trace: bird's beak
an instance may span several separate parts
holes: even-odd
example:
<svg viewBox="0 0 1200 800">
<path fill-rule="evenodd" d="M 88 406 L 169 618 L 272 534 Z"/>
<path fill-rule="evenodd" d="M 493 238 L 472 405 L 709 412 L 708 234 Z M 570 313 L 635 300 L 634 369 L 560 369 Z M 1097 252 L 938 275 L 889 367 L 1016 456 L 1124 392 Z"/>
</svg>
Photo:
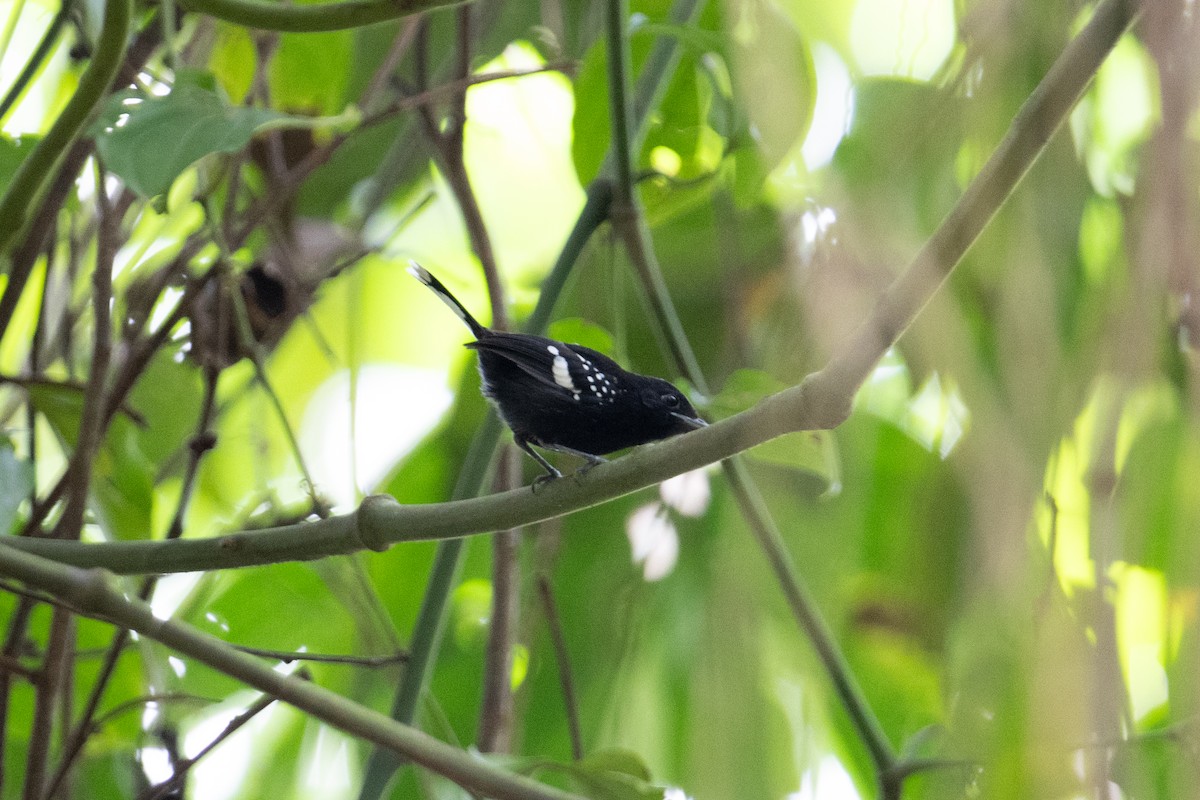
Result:
<svg viewBox="0 0 1200 800">
<path fill-rule="evenodd" d="M 671 416 L 672 416 L 681 422 L 690 429 L 697 429 L 707 427 L 708 423 L 702 419 L 694 417 L 690 417 L 676 412 L 671 412 Z"/>
</svg>

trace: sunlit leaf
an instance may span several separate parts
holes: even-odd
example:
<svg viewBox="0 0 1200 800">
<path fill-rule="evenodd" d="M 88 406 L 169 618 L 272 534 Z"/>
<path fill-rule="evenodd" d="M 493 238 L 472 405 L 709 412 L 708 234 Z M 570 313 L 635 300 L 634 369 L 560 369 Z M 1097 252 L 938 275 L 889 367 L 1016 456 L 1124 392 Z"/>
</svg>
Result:
<svg viewBox="0 0 1200 800">
<path fill-rule="evenodd" d="M 48 385 L 34 385 L 29 388 L 30 398 L 38 412 L 45 416 L 55 432 L 66 445 L 73 447 L 77 440 L 83 407 L 83 393 L 72 387 Z"/>
<path fill-rule="evenodd" d="M 586 792 L 588 796 L 597 800 L 663 800 L 664 788 L 652 785 L 649 769 L 635 753 L 622 750 L 603 750 L 592 754 L 581 761 L 565 765 L 558 765 L 553 769 L 569 774 Z"/>
<path fill-rule="evenodd" d="M 773 167 L 801 140 L 811 122 L 816 97 L 814 69 L 811 54 L 800 30 L 775 3 L 744 2 L 731 5 L 727 17 L 736 97 L 745 109 L 755 134 L 755 143 L 766 163 Z"/>
<path fill-rule="evenodd" d="M 614 350 L 614 343 L 611 334 L 602 327 L 581 318 L 566 318 L 557 320 L 550 325 L 547 335 L 562 342 L 582 345 L 606 354 L 612 354 Z"/>
<path fill-rule="evenodd" d="M 106 167 L 118 175 L 142 197 L 149 198 L 166 192 L 176 177 L 199 159 L 209 154 L 234 152 L 245 146 L 255 134 L 266 126 L 291 119 L 303 126 L 310 121 L 263 108 L 232 106 L 217 90 L 197 83 L 180 81 L 166 96 L 139 98 L 129 92 L 115 95 L 105 108 L 98 128 L 97 145 Z"/>
<path fill-rule="evenodd" d="M 579 766 L 588 771 L 600 771 L 624 774 L 645 782 L 652 780 L 649 768 L 637 754 L 628 750 L 614 749 L 607 749 L 591 753 L 580 762 Z"/>
<path fill-rule="evenodd" d="M 154 503 L 154 466 L 141 448 L 139 433 L 135 425 L 124 419 L 116 419 L 110 427 L 108 434 L 95 462 L 91 488 L 97 500 L 97 513 L 99 521 L 109 535 L 121 539 L 151 538 Z"/>
</svg>

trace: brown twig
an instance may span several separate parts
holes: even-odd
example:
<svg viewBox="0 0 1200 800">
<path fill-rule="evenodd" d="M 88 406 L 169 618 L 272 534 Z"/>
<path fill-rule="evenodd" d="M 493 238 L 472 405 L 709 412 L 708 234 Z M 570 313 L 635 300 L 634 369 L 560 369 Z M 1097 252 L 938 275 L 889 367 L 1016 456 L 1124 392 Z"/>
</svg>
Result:
<svg viewBox="0 0 1200 800">
<path fill-rule="evenodd" d="M 389 666 L 407 661 L 408 657 L 407 651 L 401 650 L 391 654 L 375 656 L 357 656 L 274 650 L 240 645 L 233 645 L 240 651 L 248 654 L 276 660 L 286 663 L 292 663 L 296 661 L 345 665 L 371 668 Z"/>
<path fill-rule="evenodd" d="M 555 653 L 564 705 L 572 749 L 572 757 L 577 761 L 582 760 L 584 753 L 575 686 L 560 616 L 549 579 L 545 574 L 539 574 L 536 579 L 543 610 Z"/>
<path fill-rule="evenodd" d="M 7 630 L 4 644 L 0 654 L 11 660 L 16 660 L 23 650 L 29 618 L 36 603 L 36 599 L 22 592 Z M 7 743 L 10 695 L 12 683 L 11 679 L 12 673 L 6 670 L 0 670 L 0 790 L 2 790 L 5 776 L 5 761 L 4 754 L 8 753 Z"/>
<path fill-rule="evenodd" d="M 479 729 L 476 744 L 481 752 L 507 752 L 510 747 L 513 717 L 513 697 L 511 687 L 513 660 L 513 643 L 515 639 L 518 611 L 518 573 L 517 568 L 521 532 L 515 529 L 498 532 L 492 540 L 492 606 L 489 621 L 489 633 L 485 654 Z M 506 487 L 513 485 L 514 478 L 520 475 L 520 454 L 515 448 L 507 447 L 503 451 L 497 465 L 496 484 Z"/>
<path fill-rule="evenodd" d="M 275 698 L 264 694 L 243 712 L 230 721 L 222 731 L 193 757 L 183 759 L 176 763 L 174 774 L 164 782 L 148 788 L 138 796 L 138 800 L 161 800 L 166 797 L 173 791 L 181 787 L 188 773 L 193 766 L 234 733 L 275 702 Z"/>
<path fill-rule="evenodd" d="M 32 681 L 37 679 L 40 674 L 38 670 L 24 665 L 16 658 L 0 652 L 0 672 L 5 672 L 15 674 Z"/>
<path fill-rule="evenodd" d="M 466 94 L 471 68 L 472 7 L 468 5 L 457 10 L 457 47 L 455 59 L 455 82 L 462 88 L 452 93 L 444 131 L 440 128 L 432 104 L 427 102 L 419 107 L 419 122 L 459 207 L 471 246 L 481 264 L 489 294 L 493 327 L 507 330 L 510 326 L 504 290 L 489 233 L 465 166 L 464 139 L 466 120 Z M 511 531 L 494 536 L 492 558 L 493 597 L 485 662 L 484 688 L 481 703 L 478 745 L 484 752 L 493 752 L 507 748 L 511 736 L 512 718 L 511 667 L 517 607 L 515 587 L 518 583 L 517 534 Z M 417 77 L 421 91 L 426 89 L 427 28 L 423 28 L 416 41 Z M 502 458 L 497 475 L 501 490 L 515 486 L 520 474 L 519 466 L 509 458 Z"/>
<path fill-rule="evenodd" d="M 34 715 L 30 734 L 23 796 L 24 800 L 42 800 L 50 749 L 54 710 L 57 703 L 62 667 L 66 660 L 71 612 L 55 605 L 52 612 L 48 647 L 36 686 Z"/>
<path fill-rule="evenodd" d="M 96 259 L 92 277 L 92 307 L 94 323 L 94 336 L 89 376 L 76 446 L 67 468 L 69 485 L 65 509 L 54 531 L 54 537 L 76 539 L 80 536 L 90 486 L 91 466 L 111 417 L 105 413 L 105 389 L 111 353 L 111 321 L 112 277 L 116 249 L 117 222 L 105 190 L 106 172 L 97 164 L 97 185 L 96 202 L 99 218 L 96 242 Z"/>
<path fill-rule="evenodd" d="M 411 46 L 422 23 L 420 17 L 414 16 L 406 19 L 398 30 L 388 52 L 382 60 L 367 87 L 359 97 L 359 106 L 369 113 L 374 111 L 375 98 L 388 86 L 392 75 Z"/>
<path fill-rule="evenodd" d="M 399 98 L 381 109 L 371 112 L 364 116 L 360 124 L 361 128 L 370 127 L 388 120 L 401 113 L 418 109 L 424 106 L 458 96 L 470 87 L 496 81 L 506 80 L 553 72 L 570 74 L 576 65 L 574 61 L 561 61 L 537 67 L 494 71 L 469 76 Z"/>
<path fill-rule="evenodd" d="M 129 639 L 129 630 L 118 628 L 105 652 L 99 671 L 77 723 L 66 738 L 61 757 L 47 795 L 53 798 L 67 778 L 87 739 L 97 728 L 99 723 L 94 718 Z M 183 522 L 191 497 L 201 458 L 210 447 L 208 430 L 213 418 L 216 383 L 216 371 L 206 371 L 206 390 L 199 417 L 196 433 L 189 444 L 189 458 L 181 489 L 181 493 L 171 525 L 166 536 L 167 540 L 182 536 Z M 143 581 L 138 593 L 140 599 L 149 601 L 158 579 L 150 575 Z"/>
</svg>

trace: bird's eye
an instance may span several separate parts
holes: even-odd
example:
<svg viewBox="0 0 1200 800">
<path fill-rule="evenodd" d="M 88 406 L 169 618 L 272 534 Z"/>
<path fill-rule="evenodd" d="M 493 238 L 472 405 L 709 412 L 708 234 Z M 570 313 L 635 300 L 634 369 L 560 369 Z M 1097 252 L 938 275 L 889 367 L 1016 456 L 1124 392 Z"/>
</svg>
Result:
<svg viewBox="0 0 1200 800">
<path fill-rule="evenodd" d="M 664 394 L 661 399 L 665 406 L 670 409 L 676 409 L 679 405 L 679 396 L 672 394 Z"/>
</svg>

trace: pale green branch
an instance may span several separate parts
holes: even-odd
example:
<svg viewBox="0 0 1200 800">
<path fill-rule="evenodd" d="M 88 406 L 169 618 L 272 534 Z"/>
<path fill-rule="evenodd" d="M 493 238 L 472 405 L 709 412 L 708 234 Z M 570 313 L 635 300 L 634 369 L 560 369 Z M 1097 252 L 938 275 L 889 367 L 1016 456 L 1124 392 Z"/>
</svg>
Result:
<svg viewBox="0 0 1200 800">
<path fill-rule="evenodd" d="M 258 29 L 285 32 L 325 32 L 351 29 L 396 19 L 434 9 L 459 5 L 463 0 L 345 0 L 341 2 L 296 5 L 280 2 L 260 2 L 256 0 L 181 0 L 180 5 L 187 10 L 208 15 L 231 23 Z"/>
<path fill-rule="evenodd" d="M 577 796 L 553 788 L 526 777 L 502 770 L 472 755 L 301 678 L 276 672 L 268 663 L 240 652 L 222 641 L 185 624 L 156 617 L 147 603 L 126 597 L 111 587 L 107 575 L 101 571 L 84 571 L 21 552 L 6 546 L 0 546 L 0 574 L 63 599 L 81 614 L 122 626 L 208 665 L 341 730 L 391 750 L 469 789 L 501 800 L 583 800 Z"/>
<path fill-rule="evenodd" d="M 806 411 L 807 388 L 802 385 L 777 394 L 752 409 L 704 429 L 642 448 L 620 459 L 594 468 L 582 480 L 564 479 L 547 484 L 535 492 L 526 487 L 508 492 L 443 503 L 404 506 L 385 496 L 369 496 L 354 513 L 259 531 L 241 532 L 215 538 L 150 541 L 126 541 L 91 544 L 20 537 L 5 540 L 9 546 L 75 566 L 101 567 L 120 574 L 154 574 L 198 571 L 314 559 L 368 549 L 381 550 L 400 542 L 450 539 L 528 525 L 594 506 L 719 460 L 787 432 L 815 426 L 819 422 Z"/>
</svg>

